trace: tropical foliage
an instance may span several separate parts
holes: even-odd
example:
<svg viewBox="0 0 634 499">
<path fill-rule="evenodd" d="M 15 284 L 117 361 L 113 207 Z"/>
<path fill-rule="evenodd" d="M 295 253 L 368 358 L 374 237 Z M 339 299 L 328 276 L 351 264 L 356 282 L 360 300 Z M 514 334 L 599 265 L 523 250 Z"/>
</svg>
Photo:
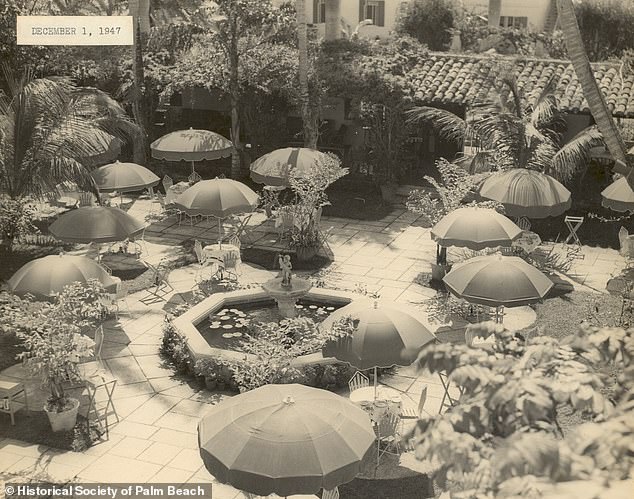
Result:
<svg viewBox="0 0 634 499">
<path fill-rule="evenodd" d="M 527 340 L 492 322 L 468 327 L 466 336 L 487 338 L 493 334 L 495 342 L 471 347 L 465 345 L 443 344 L 427 347 L 419 356 L 418 365 L 434 373 L 445 371 L 462 394 L 457 405 L 441 415 L 420 421 L 412 434 L 418 458 L 435 462 L 440 467 L 435 477 L 456 497 L 539 497 L 552 489 L 552 483 L 576 480 L 605 484 L 604 480 L 621 480 L 628 477 L 634 463 L 631 451 L 634 441 L 634 428 L 631 413 L 634 396 L 634 329 L 598 328 L 582 325 L 578 332 L 560 341 L 542 335 Z M 587 423 L 565 432 L 560 423 L 562 414 L 578 413 Z"/>
<path fill-rule="evenodd" d="M 91 181 L 84 163 L 89 158 L 105 152 L 113 134 L 127 139 L 136 133 L 136 127 L 127 117 L 119 105 L 105 93 L 95 89 L 77 87 L 67 79 L 55 78 L 34 79 L 28 74 L 16 80 L 6 77 L 11 86 L 8 95 L 0 98 L 0 186 L 12 199 L 30 195 L 40 198 L 55 190 L 56 184 L 66 181 L 73 181 L 89 189 Z"/>
<path fill-rule="evenodd" d="M 454 11 L 452 3 L 446 0 L 415 0 L 408 3 L 407 10 L 398 18 L 396 29 L 399 33 L 408 35 L 416 39 L 421 43 L 427 46 L 430 50 L 439 51 L 446 50 L 449 46 L 451 42 L 451 29 L 454 23 Z"/>
<path fill-rule="evenodd" d="M 569 142 L 562 144 L 562 137 L 566 124 L 559 109 L 553 91 L 556 82 L 553 77 L 536 98 L 529 103 L 518 88 L 515 75 L 507 73 L 497 82 L 490 82 L 498 88 L 495 100 L 475 105 L 468 111 L 468 118 L 464 119 L 449 111 L 425 106 L 415 107 L 408 111 L 410 123 L 427 123 L 433 126 L 442 138 L 462 144 L 477 145 L 476 152 L 463 158 L 460 162 L 471 172 L 523 168 L 540 171 L 566 182 L 587 164 L 590 148 L 602 144 L 602 137 L 596 127 L 590 127 L 580 132 Z"/>
<path fill-rule="evenodd" d="M 37 229 L 32 223 L 34 211 L 32 206 L 21 199 L 12 199 L 6 196 L 0 196 L 0 240 L 2 245 L 6 247 L 10 252 L 14 243 L 22 236 L 29 234 L 36 233 Z"/>
</svg>

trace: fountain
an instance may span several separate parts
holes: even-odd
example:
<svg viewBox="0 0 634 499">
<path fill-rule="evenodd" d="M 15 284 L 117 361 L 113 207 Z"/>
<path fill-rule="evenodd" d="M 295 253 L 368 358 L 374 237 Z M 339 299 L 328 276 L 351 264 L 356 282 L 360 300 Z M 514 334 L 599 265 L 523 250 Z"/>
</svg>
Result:
<svg viewBox="0 0 634 499">
<path fill-rule="evenodd" d="M 281 275 L 262 284 L 262 289 L 272 298 L 276 301 L 280 315 L 284 318 L 292 318 L 297 316 L 296 304 L 298 300 L 306 295 L 312 287 L 312 283 L 309 280 L 296 277 L 292 278 L 291 270 L 292 268 L 289 255 L 284 256 L 280 255 L 279 260 L 281 271 Z"/>
</svg>

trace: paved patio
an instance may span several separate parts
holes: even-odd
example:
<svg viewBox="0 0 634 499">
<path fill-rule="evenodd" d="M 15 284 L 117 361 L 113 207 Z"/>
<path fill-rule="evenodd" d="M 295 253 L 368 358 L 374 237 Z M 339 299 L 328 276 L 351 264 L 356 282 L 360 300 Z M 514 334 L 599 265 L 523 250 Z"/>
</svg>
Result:
<svg viewBox="0 0 634 499">
<path fill-rule="evenodd" d="M 87 482 L 129 482 L 214 483 L 214 497 L 226 499 L 244 497 L 237 489 L 216 482 L 203 466 L 197 450 L 196 425 L 208 408 L 231 394 L 210 393 L 176 375 L 159 355 L 165 304 L 176 303 L 191 291 L 195 269 L 191 266 L 174 270 L 169 278 L 175 290 L 165 297 L 166 301 L 147 305 L 140 301 L 145 291 L 129 296 L 129 303 L 134 317 L 121 316 L 119 321 L 109 320 L 106 324 L 106 341 L 103 351 L 106 367 L 118 381 L 115 397 L 116 409 L 123 420 L 111 427 L 109 440 L 80 453 L 66 452 L 8 439 L 0 440 L 0 478 L 18 477 L 19 481 L 27 478 Z M 377 222 L 362 222 L 326 217 L 322 224 L 331 230 L 329 240 L 335 257 L 326 278 L 329 286 L 350 287 L 357 283 L 379 293 L 384 298 L 415 305 L 434 295 L 433 291 L 412 281 L 422 273 L 428 273 L 435 256 L 435 244 L 430 238 L 429 229 L 421 226 L 416 215 L 396 209 L 390 215 Z M 183 240 L 194 238 L 211 241 L 216 239 L 215 225 L 208 222 L 192 225 L 180 225 L 174 216 L 151 224 L 145 234 L 149 253 L 154 256 L 174 254 Z M 624 261 L 616 251 L 582 247 L 583 259 L 574 262 L 573 273 L 577 274 L 578 284 L 602 291 L 611 275 L 624 267 Z M 426 410 L 432 414 L 438 412 L 443 389 L 437 377 L 416 373 L 410 368 L 399 368 L 395 375 L 385 377 L 382 382 L 403 392 L 404 402 L 415 407 L 424 385 L 428 390 Z M 251 219 L 254 245 L 276 248 L 274 227 L 259 214 Z M 261 283 L 275 273 L 243 265 L 242 282 Z M 145 217 L 149 210 L 149 200 L 138 200 L 129 211 L 132 215 Z M 429 326 L 459 332 L 467 323 L 456 320 L 449 324 Z M 28 380 L 31 400 L 44 397 L 35 381 Z M 20 366 L 13 366 L 2 374 L 24 379 Z M 535 319 L 524 311 L 517 314 L 518 327 Z M 414 461 L 411 455 L 405 455 L 401 463 Z"/>
</svg>

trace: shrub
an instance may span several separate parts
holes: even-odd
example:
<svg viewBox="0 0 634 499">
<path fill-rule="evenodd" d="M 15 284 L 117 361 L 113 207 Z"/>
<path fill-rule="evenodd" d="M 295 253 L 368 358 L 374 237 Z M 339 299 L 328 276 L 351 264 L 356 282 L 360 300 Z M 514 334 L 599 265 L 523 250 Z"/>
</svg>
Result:
<svg viewBox="0 0 634 499">
<path fill-rule="evenodd" d="M 11 250 L 15 241 L 19 240 L 19 238 L 29 234 L 37 233 L 38 231 L 32 222 L 34 215 L 34 208 L 23 199 L 12 199 L 6 196 L 0 196 L 0 237 L 4 246 Z"/>
<path fill-rule="evenodd" d="M 454 12 L 451 3 L 446 0 L 417 0 L 410 2 L 405 14 L 398 19 L 396 28 L 398 33 L 402 34 L 406 34 L 418 40 L 419 42 L 428 46 L 430 50 L 438 51 L 442 51 L 447 49 L 451 41 L 451 35 L 450 31 L 453 26 L 454 20 Z"/>
<path fill-rule="evenodd" d="M 159 352 L 171 360 L 177 371 L 184 373 L 194 372 L 193 365 L 193 360 L 188 350 L 186 338 L 179 334 L 174 327 L 170 317 L 166 314 L 163 324 L 163 337 Z"/>
</svg>

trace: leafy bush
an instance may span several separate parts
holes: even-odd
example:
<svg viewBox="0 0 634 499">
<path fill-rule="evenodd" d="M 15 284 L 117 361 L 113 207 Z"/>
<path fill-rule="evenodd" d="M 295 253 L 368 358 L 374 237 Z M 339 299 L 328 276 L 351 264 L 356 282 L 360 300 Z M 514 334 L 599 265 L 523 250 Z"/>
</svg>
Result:
<svg viewBox="0 0 634 499">
<path fill-rule="evenodd" d="M 419 42 L 428 46 L 430 50 L 438 51 L 442 51 L 447 49 L 451 41 L 451 35 L 450 31 L 453 26 L 454 20 L 454 11 L 451 3 L 446 0 L 416 0 L 409 3 L 408 7 L 405 13 L 398 19 L 396 28 L 397 32 L 411 36 L 419 41 Z"/>
<path fill-rule="evenodd" d="M 14 242 L 25 235 L 37 233 L 38 229 L 31 223 L 34 217 L 34 207 L 22 199 L 12 199 L 7 196 L 0 196 L 0 237 L 2 240 L 2 244 L 6 246 L 9 250 L 13 247 Z"/>
<path fill-rule="evenodd" d="M 56 295 L 56 303 L 65 319 L 69 320 L 82 327 L 91 327 L 108 315 L 109 311 L 108 305 L 110 301 L 109 295 L 101 282 L 95 279 L 90 279 L 84 283 L 75 282 L 64 287 L 61 293 Z"/>
<path fill-rule="evenodd" d="M 421 352 L 417 365 L 434 373 L 444 371 L 462 393 L 458 404 L 444 414 L 419 421 L 411 435 L 419 458 L 435 461 L 441 466 L 435 478 L 453 493 L 479 497 L 521 497 L 543 495 L 555 481 L 590 480 L 601 485 L 606 480 L 622 480 L 629 477 L 634 463 L 634 420 L 630 417 L 634 398 L 634 329 L 599 328 L 582 325 L 578 332 L 559 341 L 550 337 L 538 336 L 524 341 L 498 324 L 484 323 L 468 327 L 466 335 L 484 337 L 494 336 L 495 343 L 474 348 L 453 344 L 431 345 Z M 558 418 L 563 408 L 590 420 L 569 435 L 564 436 Z M 610 364 L 618 368 L 616 382 L 601 368 Z M 611 395 L 609 400 L 604 394 L 607 388 Z"/>
<path fill-rule="evenodd" d="M 186 338 L 179 334 L 174 327 L 170 317 L 166 314 L 163 324 L 163 336 L 159 352 L 171 360 L 177 371 L 184 373 L 188 373 L 193 372 L 193 360 L 188 350 Z"/>
</svg>

